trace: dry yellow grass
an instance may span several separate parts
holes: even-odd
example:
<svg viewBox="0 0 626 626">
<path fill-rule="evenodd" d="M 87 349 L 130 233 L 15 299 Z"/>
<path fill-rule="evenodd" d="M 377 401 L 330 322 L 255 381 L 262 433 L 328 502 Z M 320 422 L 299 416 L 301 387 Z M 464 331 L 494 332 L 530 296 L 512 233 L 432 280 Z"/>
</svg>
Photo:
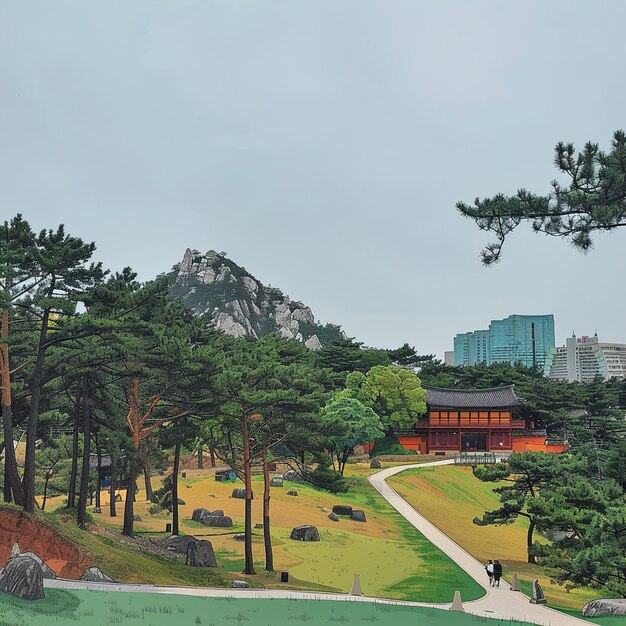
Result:
<svg viewBox="0 0 626 626">
<path fill-rule="evenodd" d="M 481 482 L 473 476 L 470 467 L 444 466 L 417 470 L 409 470 L 391 478 L 389 482 L 411 505 L 451 538 L 479 560 L 498 559 L 504 566 L 505 578 L 515 572 L 523 579 L 530 581 L 538 577 L 551 604 L 568 608 L 580 608 L 586 601 L 600 596 L 597 591 L 581 588 L 575 589 L 568 593 L 565 587 L 550 582 L 547 572 L 539 566 L 528 564 L 526 556 L 527 519 L 521 518 L 513 524 L 504 526 L 478 526 L 472 523 L 475 517 L 482 517 L 484 511 L 498 508 L 498 496 L 491 491 L 497 485 Z M 535 540 L 547 541 L 535 532 Z"/>
</svg>

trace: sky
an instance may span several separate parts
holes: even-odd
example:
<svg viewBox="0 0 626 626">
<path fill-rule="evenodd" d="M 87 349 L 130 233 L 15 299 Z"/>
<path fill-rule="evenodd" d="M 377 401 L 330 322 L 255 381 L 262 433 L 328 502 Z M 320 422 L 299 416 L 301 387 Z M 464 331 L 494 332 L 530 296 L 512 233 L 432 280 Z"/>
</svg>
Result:
<svg viewBox="0 0 626 626">
<path fill-rule="evenodd" d="M 553 148 L 561 139 L 581 147 L 589 139 L 608 149 L 613 131 L 626 128 L 626 3 L 621 1 L 325 0 L 87 2 L 7 0 L 0 3 L 0 220 L 21 213 L 37 229 L 65 224 L 68 232 L 97 243 L 97 258 L 115 272 L 129 265 L 146 281 L 178 264 L 187 248 L 222 251 L 258 278 L 310 306 L 320 321 L 341 324 L 348 335 L 374 347 L 396 347 L 406 342 L 442 358 L 457 333 L 487 327 L 490 321 L 514 314 L 554 314 L 558 345 L 570 334 L 599 336 L 604 341 L 626 342 L 625 231 L 596 236 L 594 251 L 582 256 L 566 241 L 532 233 L 521 226 L 506 243 L 501 263 L 484 269 L 478 253 L 492 238 L 458 213 L 454 203 L 525 188 L 545 194 L 554 176 Z"/>
</svg>

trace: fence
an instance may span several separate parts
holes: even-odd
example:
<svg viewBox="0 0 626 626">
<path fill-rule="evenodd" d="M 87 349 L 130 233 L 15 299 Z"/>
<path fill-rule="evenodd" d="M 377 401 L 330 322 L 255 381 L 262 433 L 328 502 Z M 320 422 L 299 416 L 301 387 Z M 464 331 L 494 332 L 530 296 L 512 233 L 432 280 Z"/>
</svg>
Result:
<svg viewBox="0 0 626 626">
<path fill-rule="evenodd" d="M 455 464 L 462 465 L 471 465 L 473 466 L 481 464 L 495 464 L 497 461 L 495 453 L 482 452 L 484 453 L 477 452 L 479 453 L 462 453 L 454 457 Z"/>
</svg>

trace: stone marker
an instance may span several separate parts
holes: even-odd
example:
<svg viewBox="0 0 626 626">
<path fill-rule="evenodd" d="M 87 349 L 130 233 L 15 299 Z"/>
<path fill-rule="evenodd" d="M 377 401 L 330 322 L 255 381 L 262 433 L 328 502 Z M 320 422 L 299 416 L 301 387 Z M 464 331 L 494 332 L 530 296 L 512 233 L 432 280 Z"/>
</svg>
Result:
<svg viewBox="0 0 626 626">
<path fill-rule="evenodd" d="M 366 518 L 364 511 L 360 510 L 353 510 L 351 514 L 350 515 L 350 519 L 354 521 L 361 522 L 365 523 L 367 521 Z"/>
<path fill-rule="evenodd" d="M 297 490 L 296 490 L 290 489 L 292 490 L 287 491 L 287 495 L 292 496 L 298 496 L 298 494 Z"/>
<path fill-rule="evenodd" d="M 188 542 L 186 557 L 186 565 L 194 567 L 217 567 L 217 562 L 211 542 L 204 540 L 200 540 L 196 541 Z"/>
<path fill-rule="evenodd" d="M 47 565 L 44 562 L 38 555 L 32 552 L 25 552 L 17 555 L 19 557 L 29 557 L 35 560 L 39 565 L 42 571 L 42 575 L 44 579 L 56 579 L 56 573 Z"/>
<path fill-rule="evenodd" d="M 93 566 L 85 569 L 81 576 L 80 580 L 89 582 L 108 583 L 113 583 L 114 581 L 108 576 L 101 571 L 98 567 Z"/>
<path fill-rule="evenodd" d="M 238 533 L 233 536 L 233 537 L 235 541 L 245 541 L 245 534 L 243 533 Z"/>
<path fill-rule="evenodd" d="M 584 605 L 582 609 L 582 615 L 586 617 L 597 617 L 614 615 L 617 616 L 626 616 L 626 599 L 598 599 L 589 602 Z"/>
<path fill-rule="evenodd" d="M 123 502 L 121 494 L 117 493 L 115 497 L 115 502 Z"/>
<path fill-rule="evenodd" d="M 362 591 L 360 582 L 360 578 L 358 574 L 354 574 L 354 579 L 349 594 L 355 596 L 362 596 L 364 595 Z"/>
<path fill-rule="evenodd" d="M 290 539 L 294 540 L 310 542 L 316 542 L 320 541 L 320 538 L 318 530 L 315 526 L 309 525 L 304 525 L 294 528 L 291 533 Z"/>
<path fill-rule="evenodd" d="M 539 583 L 538 579 L 534 579 L 533 582 L 532 592 L 532 596 L 529 603 L 536 604 L 548 604 L 543 591 Z"/>
<path fill-rule="evenodd" d="M 8 560 L 2 569 L 0 569 L 0 591 L 25 600 L 35 600 L 44 598 L 43 581 L 42 571 L 38 562 L 34 559 L 28 556 L 23 556 L 19 555 Z"/>
<path fill-rule="evenodd" d="M 453 601 L 449 610 L 457 612 L 465 612 L 462 602 L 460 591 L 456 590 L 454 593 Z"/>
<path fill-rule="evenodd" d="M 270 487 L 283 487 L 283 478 L 281 477 L 273 477 L 270 481 Z"/>
<path fill-rule="evenodd" d="M 211 515 L 210 511 L 204 508 L 198 508 L 193 510 L 192 514 L 192 518 L 191 518 L 193 521 L 202 522 L 202 519 L 204 516 Z"/>
<path fill-rule="evenodd" d="M 518 576 L 515 572 L 512 577 L 511 591 L 520 591 L 519 578 Z"/>
<path fill-rule="evenodd" d="M 371 460 L 370 465 L 370 469 L 381 469 L 382 467 L 380 460 L 376 458 L 375 458 Z"/>
<path fill-rule="evenodd" d="M 353 510 L 351 506 L 337 505 L 334 505 L 331 511 L 337 515 L 351 516 Z"/>
<path fill-rule="evenodd" d="M 232 584 L 232 588 L 249 588 L 249 583 L 246 581 L 238 580 L 234 580 Z"/>
<path fill-rule="evenodd" d="M 206 526 L 229 528 L 233 526 L 233 522 L 231 517 L 225 516 L 205 515 L 200 522 Z"/>
<path fill-rule="evenodd" d="M 331 512 L 328 516 L 328 517 L 331 521 L 338 522 L 339 520 L 339 518 L 335 513 Z"/>
</svg>

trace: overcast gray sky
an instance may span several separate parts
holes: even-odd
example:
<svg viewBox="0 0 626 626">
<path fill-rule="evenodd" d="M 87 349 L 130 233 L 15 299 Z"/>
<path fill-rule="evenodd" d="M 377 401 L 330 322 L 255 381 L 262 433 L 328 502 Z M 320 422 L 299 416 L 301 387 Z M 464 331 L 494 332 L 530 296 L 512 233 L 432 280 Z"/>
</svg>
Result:
<svg viewBox="0 0 626 626">
<path fill-rule="evenodd" d="M 554 313 L 558 343 L 570 333 L 600 335 L 603 340 L 626 342 L 624 280 L 626 231 L 597 237 L 595 250 L 584 257 L 565 242 L 519 230 L 506 245 L 503 261 L 495 268 L 482 268 L 478 252 L 491 239 L 457 213 L 454 202 L 500 192 L 513 193 L 521 186 L 544 193 L 555 174 L 551 156 L 556 141 L 596 141 L 607 148 L 613 131 L 626 126 L 626 2 L 612 1 L 321 1 L 29 2 L 4 0 L 0 5 L 0 218 L 5 219 L 20 211 L 37 229 L 65 223 L 70 232 L 97 243 L 99 260 L 116 271 L 129 264 L 146 280 L 178 263 L 187 247 L 223 251 L 255 276 L 311 306 L 317 318 L 342 324 L 347 333 L 372 346 L 393 347 L 407 341 L 423 352 L 443 355 L 457 332 L 487 327 L 490 320 L 511 314 Z"/>
</svg>

